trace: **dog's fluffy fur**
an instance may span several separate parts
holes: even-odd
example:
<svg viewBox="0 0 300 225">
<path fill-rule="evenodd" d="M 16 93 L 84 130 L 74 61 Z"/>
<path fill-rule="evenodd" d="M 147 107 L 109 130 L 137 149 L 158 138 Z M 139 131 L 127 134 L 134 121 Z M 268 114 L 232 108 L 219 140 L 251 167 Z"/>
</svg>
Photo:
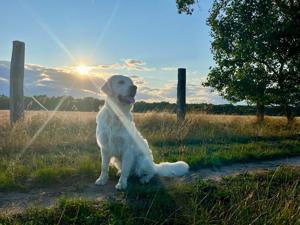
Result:
<svg viewBox="0 0 300 225">
<path fill-rule="evenodd" d="M 137 130 L 133 121 L 133 117 L 131 110 L 134 103 L 134 97 L 136 92 L 136 88 L 130 78 L 120 75 L 114 75 L 108 79 L 101 89 L 107 96 L 104 105 L 98 114 L 96 119 L 97 125 L 96 134 L 97 142 L 101 149 L 101 159 L 102 157 L 101 174 L 95 183 L 98 185 L 103 185 L 107 182 L 108 178 L 109 162 L 118 169 L 120 176 L 119 180 L 116 186 L 117 189 L 125 189 L 127 186 L 127 180 L 130 175 L 134 175 L 139 177 L 141 183 L 147 183 L 156 174 L 169 177 L 177 176 L 181 176 L 187 173 L 190 167 L 185 162 L 181 161 L 173 163 L 168 163 L 168 162 L 157 164 L 153 163 L 153 156 L 147 142 Z"/>
</svg>

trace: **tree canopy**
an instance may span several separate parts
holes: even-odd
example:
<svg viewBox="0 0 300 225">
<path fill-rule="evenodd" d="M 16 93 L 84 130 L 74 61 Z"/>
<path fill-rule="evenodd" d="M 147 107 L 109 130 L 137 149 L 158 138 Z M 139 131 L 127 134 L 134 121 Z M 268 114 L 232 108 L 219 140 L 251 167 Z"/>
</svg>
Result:
<svg viewBox="0 0 300 225">
<path fill-rule="evenodd" d="M 209 26 L 211 27 L 212 45 L 212 51 L 216 65 L 210 69 L 206 85 L 214 88 L 227 99 L 233 102 L 244 101 L 257 104 L 258 113 L 263 120 L 263 106 L 270 104 L 282 105 L 285 113 L 290 120 L 292 116 L 291 108 L 299 107 L 300 95 L 300 5 L 299 0 L 214 0 L 208 21 Z M 189 1 L 181 0 L 176 2 L 180 12 L 184 12 L 188 14 L 192 13 L 194 1 Z"/>
<path fill-rule="evenodd" d="M 176 2 L 179 14 L 180 13 L 185 13 L 189 15 L 191 15 L 192 14 L 194 10 L 192 6 L 196 3 L 195 2 L 195 0 L 176 0 Z M 198 2 L 197 0 L 196 1 Z"/>
</svg>

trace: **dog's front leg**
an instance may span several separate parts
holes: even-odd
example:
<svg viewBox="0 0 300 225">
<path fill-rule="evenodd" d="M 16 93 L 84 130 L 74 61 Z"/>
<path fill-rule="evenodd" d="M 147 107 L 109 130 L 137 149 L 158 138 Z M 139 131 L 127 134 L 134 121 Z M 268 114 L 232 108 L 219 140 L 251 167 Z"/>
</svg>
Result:
<svg viewBox="0 0 300 225">
<path fill-rule="evenodd" d="M 101 156 L 102 160 L 101 167 L 101 173 L 99 177 L 96 181 L 95 184 L 98 185 L 105 185 L 107 183 L 108 177 L 109 168 L 110 156 L 108 153 L 103 150 L 101 150 Z"/>
<path fill-rule="evenodd" d="M 127 185 L 127 180 L 130 174 L 132 167 L 134 159 L 133 154 L 129 152 L 127 152 L 123 155 L 122 160 L 122 164 L 121 175 L 117 184 L 115 187 L 115 188 L 119 190 L 126 189 Z"/>
</svg>

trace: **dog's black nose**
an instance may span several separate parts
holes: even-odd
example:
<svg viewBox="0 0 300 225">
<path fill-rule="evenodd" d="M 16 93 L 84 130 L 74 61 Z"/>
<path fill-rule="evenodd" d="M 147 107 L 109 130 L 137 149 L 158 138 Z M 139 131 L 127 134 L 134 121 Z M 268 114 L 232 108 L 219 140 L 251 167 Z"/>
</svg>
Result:
<svg viewBox="0 0 300 225">
<path fill-rule="evenodd" d="M 129 93 L 131 97 L 132 96 L 135 96 L 137 90 L 137 86 L 133 85 L 129 87 L 131 88 L 130 89 L 129 92 L 131 93 Z"/>
</svg>

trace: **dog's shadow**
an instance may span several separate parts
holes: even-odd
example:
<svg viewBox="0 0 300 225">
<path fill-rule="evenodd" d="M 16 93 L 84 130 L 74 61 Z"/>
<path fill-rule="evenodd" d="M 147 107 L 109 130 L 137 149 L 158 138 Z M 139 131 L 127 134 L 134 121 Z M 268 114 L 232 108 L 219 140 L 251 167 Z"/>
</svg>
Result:
<svg viewBox="0 0 300 225">
<path fill-rule="evenodd" d="M 139 177 L 135 176 L 130 176 L 128 180 L 128 186 L 132 188 L 132 187 L 139 186 L 142 188 L 165 188 L 171 184 L 174 179 L 174 178 L 159 177 L 158 175 L 154 175 L 149 182 L 145 184 L 142 184 L 139 179 Z"/>
<path fill-rule="evenodd" d="M 153 221 L 157 222 L 161 220 L 161 222 L 165 220 L 167 215 L 171 215 L 178 211 L 178 199 L 174 198 L 172 187 L 171 183 L 172 183 L 171 179 L 166 178 L 162 178 L 158 176 L 154 176 L 148 184 L 141 184 L 138 177 L 130 177 L 128 181 L 128 185 L 127 189 L 123 192 L 124 196 L 123 200 L 125 200 L 128 207 L 136 213 L 141 217 L 136 219 L 139 221 L 135 221 L 135 224 L 145 223 L 146 222 Z M 171 221 L 173 217 L 172 216 L 168 219 Z"/>
</svg>

